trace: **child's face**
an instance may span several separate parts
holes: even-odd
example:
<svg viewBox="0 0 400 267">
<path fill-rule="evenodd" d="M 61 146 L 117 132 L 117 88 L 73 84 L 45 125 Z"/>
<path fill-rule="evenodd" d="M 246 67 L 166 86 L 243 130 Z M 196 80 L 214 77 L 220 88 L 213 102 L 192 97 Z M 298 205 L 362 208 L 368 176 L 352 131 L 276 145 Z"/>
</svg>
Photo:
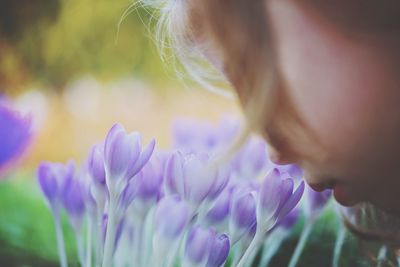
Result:
<svg viewBox="0 0 400 267">
<path fill-rule="evenodd" d="M 266 0 L 266 8 L 270 18 L 269 24 L 272 28 L 277 70 L 279 78 L 277 84 L 283 105 L 277 105 L 276 120 L 284 113 L 285 117 L 296 116 L 302 121 L 303 128 L 291 127 L 290 122 L 280 133 L 273 129 L 273 124 L 265 130 L 267 136 L 272 134 L 277 135 L 270 138 L 273 147 L 280 147 L 272 141 L 276 138 L 288 148 L 277 152 L 279 159 L 299 162 L 306 171 L 306 179 L 315 189 L 334 188 L 336 200 L 345 205 L 351 205 L 361 201 L 368 201 L 388 211 L 400 213 L 400 132 L 400 4 L 390 0 L 378 1 L 374 0 L 358 1 L 324 1 Z M 303 138 L 296 138 L 297 135 L 306 137 L 311 141 L 306 147 Z"/>
</svg>

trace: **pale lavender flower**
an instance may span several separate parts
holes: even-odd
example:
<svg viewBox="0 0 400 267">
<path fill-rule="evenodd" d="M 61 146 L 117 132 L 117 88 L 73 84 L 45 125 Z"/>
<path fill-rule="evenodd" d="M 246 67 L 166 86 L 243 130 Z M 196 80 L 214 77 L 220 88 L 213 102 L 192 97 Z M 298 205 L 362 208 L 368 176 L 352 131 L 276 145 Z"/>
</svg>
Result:
<svg viewBox="0 0 400 267">
<path fill-rule="evenodd" d="M 31 121 L 30 117 L 25 117 L 19 114 L 18 112 L 7 99 L 0 97 L 0 175 L 5 173 L 8 168 L 12 165 L 23 155 L 27 148 L 32 138 L 31 127 Z"/>
<path fill-rule="evenodd" d="M 237 134 L 240 125 L 236 119 L 224 118 L 217 125 L 204 121 L 196 121 L 188 119 L 181 119 L 174 122 L 172 131 L 174 147 L 186 154 L 204 152 L 211 153 L 211 154 L 230 144 Z"/>
<path fill-rule="evenodd" d="M 239 178 L 250 179 L 256 179 L 262 172 L 267 166 L 268 162 L 267 153 L 267 149 L 265 141 L 258 138 L 253 137 L 248 140 L 246 144 L 242 147 L 234 158 L 233 163 L 233 167 Z"/>
<path fill-rule="evenodd" d="M 232 192 L 232 190 L 226 188 L 226 189 L 222 191 L 220 195 L 218 196 L 213 205 L 207 213 L 206 217 L 207 221 L 211 224 L 218 224 L 223 222 L 229 215 L 230 211 L 230 207 Z"/>
<path fill-rule="evenodd" d="M 316 219 L 325 207 L 328 202 L 331 198 L 332 194 L 332 190 L 326 190 L 322 192 L 318 192 L 313 190 L 313 189 L 308 186 L 306 186 L 306 192 L 304 201 L 305 201 L 304 209 L 305 209 L 306 216 L 313 220 Z"/>
<path fill-rule="evenodd" d="M 156 208 L 155 215 L 155 231 L 153 237 L 153 264 L 150 266 L 162 266 L 166 264 L 166 266 L 173 266 L 177 253 L 178 253 L 180 244 L 190 220 L 188 205 L 177 196 L 167 196 L 160 200 Z"/>
<path fill-rule="evenodd" d="M 216 234 L 213 230 L 209 229 L 204 229 L 199 226 L 194 226 L 189 232 L 185 245 L 185 253 L 183 261 L 183 266 L 204 266 L 207 262 L 210 255 L 211 248 L 214 243 L 215 236 Z"/>
<path fill-rule="evenodd" d="M 230 234 L 232 243 L 235 243 L 247 233 L 256 225 L 256 200 L 253 193 L 247 189 L 240 188 L 235 190 L 232 194 L 232 197 L 230 209 L 230 223 L 229 221 L 230 229 Z"/>
<path fill-rule="evenodd" d="M 164 180 L 165 178 L 166 191 L 170 194 L 177 194 L 190 203 L 195 210 L 206 198 L 213 199 L 224 189 L 228 182 L 229 176 L 226 172 L 217 170 L 210 167 L 209 159 L 207 155 L 203 154 L 192 154 L 184 157 L 181 153 L 177 152 L 171 156 L 167 163 Z"/>
<path fill-rule="evenodd" d="M 106 184 L 105 172 L 104 163 L 104 144 L 101 143 L 94 146 L 92 148 L 89 155 L 87 165 L 88 171 L 92 180 L 96 185 L 105 186 Z"/>
<path fill-rule="evenodd" d="M 230 242 L 229 237 L 225 234 L 216 234 L 214 238 L 213 242 L 207 262 L 206 267 L 218 267 L 223 266 L 223 265 L 227 259 L 230 249 Z"/>
<path fill-rule="evenodd" d="M 64 240 L 61 222 L 61 209 L 66 200 L 66 196 L 70 197 L 70 192 L 66 191 L 66 188 L 70 180 L 74 176 L 75 168 L 74 164 L 70 162 L 66 165 L 58 163 L 43 162 L 39 165 L 37 174 L 38 176 L 38 183 L 48 203 L 54 219 L 56 231 L 58 252 L 60 260 L 60 265 L 63 267 L 67 267 L 67 259 L 65 249 Z M 71 205 L 71 210 L 75 203 L 67 203 Z M 80 211 L 80 208 L 76 209 Z"/>
<path fill-rule="evenodd" d="M 104 151 L 104 158 L 105 164 L 107 185 L 110 187 L 112 183 L 117 183 L 117 181 L 130 179 L 138 173 L 149 160 L 153 152 L 155 145 L 154 139 L 150 141 L 146 148 L 142 151 L 141 140 L 140 134 L 135 132 L 127 134 L 124 128 L 120 124 L 116 124 L 111 129 L 106 137 Z"/>
<path fill-rule="evenodd" d="M 158 204 L 156 210 L 155 220 L 156 226 L 155 230 L 157 235 L 158 236 L 169 239 L 177 239 L 183 232 L 189 221 L 189 209 L 186 203 L 180 200 L 179 196 L 167 196 L 162 199 Z"/>
<path fill-rule="evenodd" d="M 65 188 L 68 181 L 73 177 L 74 173 L 74 164 L 71 162 L 65 165 L 64 164 L 47 162 L 44 162 L 39 165 L 37 174 L 38 182 L 43 193 L 52 208 L 60 208 L 59 205 L 63 203 L 63 196 L 65 192 Z"/>
<path fill-rule="evenodd" d="M 85 187 L 81 181 L 77 177 L 73 176 L 69 176 L 66 180 L 63 190 L 62 198 L 64 207 L 68 214 L 69 219 L 72 226 L 76 232 L 80 231 L 83 220 L 83 217 L 85 213 Z"/>
<path fill-rule="evenodd" d="M 262 231 L 269 231 L 275 224 L 281 220 L 297 205 L 300 200 L 304 190 L 304 184 L 303 180 L 294 192 L 294 181 L 290 178 L 282 179 L 281 174 L 278 169 L 273 169 L 266 177 L 263 182 L 258 196 L 257 215 L 257 220 L 260 227 L 262 227 Z"/>
</svg>

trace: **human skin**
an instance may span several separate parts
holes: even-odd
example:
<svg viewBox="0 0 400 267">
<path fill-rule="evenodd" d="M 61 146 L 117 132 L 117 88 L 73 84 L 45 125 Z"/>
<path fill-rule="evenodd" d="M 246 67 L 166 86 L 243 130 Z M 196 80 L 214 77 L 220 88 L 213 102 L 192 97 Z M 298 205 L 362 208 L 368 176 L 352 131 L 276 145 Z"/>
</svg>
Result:
<svg viewBox="0 0 400 267">
<path fill-rule="evenodd" d="M 265 0 L 265 5 L 269 20 L 268 25 L 272 31 L 272 47 L 275 57 L 277 104 L 272 119 L 264 127 L 264 134 L 275 152 L 274 157 L 277 162 L 285 163 L 298 162 L 305 171 L 305 179 L 314 189 L 321 190 L 333 187 L 335 197 L 339 203 L 349 206 L 366 200 L 386 211 L 400 215 L 400 124 L 400 5 L 394 1 L 355 1 L 325 1 Z"/>
</svg>

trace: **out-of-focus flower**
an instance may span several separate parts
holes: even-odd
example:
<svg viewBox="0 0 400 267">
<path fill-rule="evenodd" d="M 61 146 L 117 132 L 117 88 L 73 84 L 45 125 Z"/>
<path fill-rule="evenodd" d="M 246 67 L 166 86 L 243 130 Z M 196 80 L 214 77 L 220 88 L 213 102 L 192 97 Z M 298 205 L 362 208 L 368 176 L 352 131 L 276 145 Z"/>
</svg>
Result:
<svg viewBox="0 0 400 267">
<path fill-rule="evenodd" d="M 85 210 L 85 187 L 83 181 L 74 176 L 69 176 L 66 181 L 63 190 L 63 195 L 62 199 L 63 201 L 64 207 L 68 214 L 70 222 L 75 231 L 79 232 L 81 228 L 83 222 Z"/>
<path fill-rule="evenodd" d="M 201 122 L 188 119 L 181 119 L 174 122 L 172 131 L 174 147 L 186 155 L 193 153 L 206 152 L 210 154 L 214 154 L 229 145 L 233 140 L 239 131 L 240 124 L 238 120 L 230 118 L 224 118 L 217 125 L 207 122 Z"/>
<path fill-rule="evenodd" d="M 319 215 L 325 207 L 328 202 L 331 198 L 332 194 L 332 190 L 326 190 L 322 192 L 318 192 L 313 190 L 313 189 L 308 186 L 306 186 L 304 202 L 304 207 L 305 215 L 309 218 L 313 220 L 315 220 Z"/>
<path fill-rule="evenodd" d="M 70 162 L 66 165 L 58 163 L 44 162 L 39 165 L 37 175 L 38 181 L 41 189 L 49 204 L 52 209 L 56 208 L 59 209 L 63 203 L 63 197 L 66 192 L 66 185 L 71 178 L 73 177 L 75 169 L 73 162 Z"/>
<path fill-rule="evenodd" d="M 65 164 L 46 162 L 44 162 L 39 165 L 37 173 L 38 182 L 43 193 L 48 203 L 54 219 L 56 231 L 58 252 L 61 266 L 66 267 L 67 265 L 67 259 L 65 249 L 63 233 L 61 223 L 61 215 L 62 207 L 66 208 L 68 212 L 71 212 L 69 219 L 74 228 L 77 237 L 79 230 L 84 209 L 82 199 L 75 199 L 77 192 L 74 190 L 82 190 L 74 185 L 71 189 L 71 182 L 75 174 L 75 166 L 73 162 Z M 77 252 L 80 256 L 80 260 L 82 263 L 81 250 Z M 80 239 L 77 239 L 77 243 L 81 244 Z M 79 244 L 78 247 L 82 247 Z"/>
<path fill-rule="evenodd" d="M 92 148 L 89 155 L 87 164 L 88 170 L 89 173 L 95 184 L 104 185 L 106 184 L 104 162 L 104 144 L 101 143 L 94 146 Z"/>
<path fill-rule="evenodd" d="M 210 167 L 208 156 L 204 154 L 193 154 L 186 156 L 184 156 L 178 152 L 172 155 L 169 160 L 166 167 L 165 176 L 166 191 L 170 194 L 178 194 L 185 200 L 189 202 L 194 210 L 205 200 L 208 198 L 213 199 L 224 189 L 228 182 L 230 176 L 226 174 L 226 172 L 217 170 Z"/>
<path fill-rule="evenodd" d="M 160 201 L 157 206 L 155 219 L 157 236 L 169 239 L 177 239 L 184 230 L 186 226 L 189 221 L 189 210 L 187 204 L 179 199 L 179 197 L 175 196 L 167 196 Z"/>
<path fill-rule="evenodd" d="M 214 239 L 208 259 L 206 266 L 207 267 L 218 267 L 223 266 L 223 265 L 227 259 L 230 249 L 230 242 L 229 237 L 225 234 L 217 234 Z"/>
<path fill-rule="evenodd" d="M 174 196 L 167 196 L 160 200 L 156 208 L 155 217 L 155 233 L 152 240 L 153 258 L 153 262 L 152 266 L 162 266 L 166 264 L 173 264 L 185 231 L 188 225 L 190 217 L 189 216 L 189 206 L 176 195 Z"/>
<path fill-rule="evenodd" d="M 23 155 L 27 148 L 31 140 L 32 135 L 31 130 L 31 121 L 29 116 L 25 117 L 21 116 L 15 108 L 13 108 L 12 104 L 3 97 L 0 96 L 0 176 L 14 163 Z"/>
<path fill-rule="evenodd" d="M 185 255 L 183 261 L 183 266 L 205 266 L 209 258 L 212 246 L 213 246 L 216 233 L 210 229 L 204 229 L 199 226 L 196 226 L 190 230 L 185 245 Z"/>
<path fill-rule="evenodd" d="M 211 207 L 206 216 L 207 221 L 211 224 L 215 226 L 217 224 L 223 223 L 226 219 L 228 216 L 230 212 L 230 206 L 232 194 L 232 190 L 226 188 L 226 189 L 221 192 L 221 193 L 215 201 L 213 206 Z"/>
<path fill-rule="evenodd" d="M 268 160 L 267 155 L 267 149 L 265 141 L 255 137 L 249 139 L 245 145 L 239 150 L 236 156 L 233 160 L 233 167 L 239 177 L 239 178 L 250 179 L 257 179 L 265 168 L 267 167 Z"/>
<path fill-rule="evenodd" d="M 230 218 L 229 227 L 231 239 L 232 243 L 236 243 L 241 237 L 250 231 L 252 227 L 256 225 L 256 201 L 254 196 L 252 192 L 247 190 L 242 190 L 240 189 L 233 192 L 230 209 Z"/>
</svg>

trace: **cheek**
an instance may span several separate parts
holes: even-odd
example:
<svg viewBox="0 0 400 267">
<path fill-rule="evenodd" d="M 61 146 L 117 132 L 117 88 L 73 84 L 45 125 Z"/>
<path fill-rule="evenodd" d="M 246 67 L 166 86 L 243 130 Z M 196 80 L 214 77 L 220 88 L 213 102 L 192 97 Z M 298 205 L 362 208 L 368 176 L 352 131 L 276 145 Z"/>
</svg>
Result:
<svg viewBox="0 0 400 267">
<path fill-rule="evenodd" d="M 286 2 L 290 1 L 271 1 L 269 8 L 272 25 L 274 29 L 278 61 L 281 78 L 295 108 L 310 129 L 326 151 L 329 163 L 323 162 L 325 168 L 333 168 L 329 172 L 335 172 L 339 175 L 352 175 L 365 176 L 366 168 L 366 164 L 371 163 L 376 167 L 384 154 L 393 150 L 393 146 L 399 148 L 398 136 L 400 127 L 399 92 L 399 68 L 395 60 L 389 58 L 384 46 L 374 41 L 366 42 L 349 38 L 310 15 L 305 16 L 301 10 Z M 382 160 L 380 169 L 387 167 L 390 162 Z"/>
</svg>

